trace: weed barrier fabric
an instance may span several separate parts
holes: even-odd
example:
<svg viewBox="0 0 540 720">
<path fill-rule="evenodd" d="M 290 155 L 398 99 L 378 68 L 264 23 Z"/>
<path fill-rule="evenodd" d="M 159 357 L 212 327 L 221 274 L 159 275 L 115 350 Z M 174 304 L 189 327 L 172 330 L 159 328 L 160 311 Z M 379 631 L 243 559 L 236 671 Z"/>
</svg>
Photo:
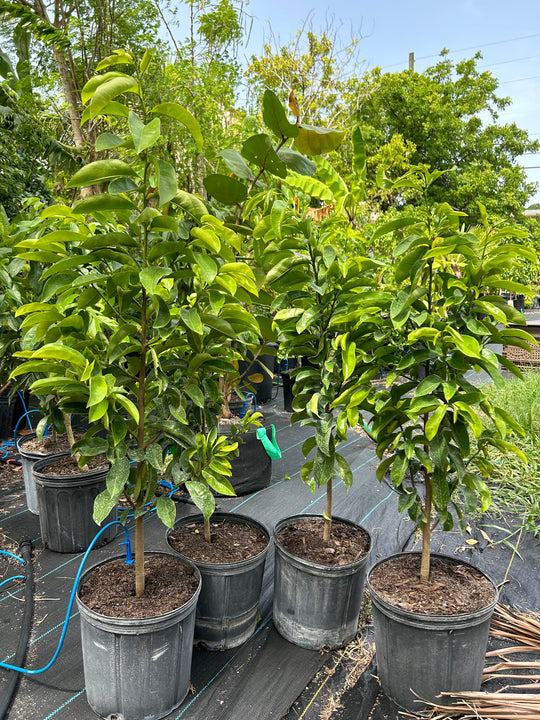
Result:
<svg viewBox="0 0 540 720">
<path fill-rule="evenodd" d="M 345 679 L 349 671 L 344 660 L 334 672 L 337 653 L 321 653 L 298 648 L 279 637 L 272 624 L 273 552 L 271 548 L 265 570 L 257 631 L 244 646 L 221 653 L 194 648 L 191 681 L 193 689 L 182 705 L 164 720 L 239 720 L 242 716 L 264 720 L 297 719 L 304 711 L 303 720 L 320 720 L 317 710 L 330 687 L 337 697 L 342 667 Z M 0 541 L 2 549 L 15 551 L 23 535 L 33 540 L 36 587 L 33 631 L 26 662 L 30 668 L 43 668 L 52 658 L 61 633 L 69 596 L 82 554 L 58 554 L 42 548 L 38 518 L 26 509 L 21 476 L 0 484 Z M 352 433 L 341 449 L 353 468 L 354 482 L 349 492 L 337 481 L 334 492 L 334 514 L 361 524 L 372 536 L 371 564 L 385 555 L 416 547 L 412 523 L 397 513 L 397 498 L 389 486 L 376 480 L 377 459 L 373 442 L 362 431 Z M 313 495 L 300 480 L 299 471 L 304 459 L 301 450 L 303 440 L 311 433 L 309 428 L 290 427 L 290 415 L 284 411 L 281 392 L 275 401 L 264 406 L 266 419 L 275 425 L 282 458 L 273 461 L 271 485 L 247 496 L 216 499 L 220 511 L 241 513 L 255 518 L 271 530 L 278 519 L 298 513 L 322 513 L 325 506 L 324 488 Z M 78 616 L 74 608 L 62 651 L 53 666 L 41 675 L 22 677 L 8 720 L 96 720 L 85 699 Z M 492 576 L 497 583 L 502 582 L 510 565 L 501 600 L 524 611 L 538 609 L 540 598 L 539 546 L 531 535 L 522 534 L 517 555 L 508 545 L 488 543 L 478 528 L 471 523 L 472 533 L 464 537 L 459 533 L 435 534 L 434 547 L 436 552 L 457 553 Z M 375 660 L 369 656 L 355 684 L 340 695 L 341 705 L 332 716 L 333 720 L 398 720 L 397 712 L 378 691 Z M 7 593 L 0 590 L 0 658 L 8 662 L 17 645 L 24 588 Z M 165 529 L 153 515 L 146 522 L 146 547 L 166 550 Z M 116 554 L 125 537 L 122 530 L 108 545 L 91 551 L 91 563 Z M 492 541 L 502 540 L 505 533 L 488 527 L 485 521 L 482 527 Z M 193 507 L 183 502 L 177 503 L 177 518 L 197 511 Z M 368 626 L 361 631 L 362 644 L 369 650 L 371 632 Z M 503 526 L 502 518 L 494 518 L 492 524 Z M 479 539 L 473 547 L 465 539 Z M 314 692 L 326 680 L 315 700 Z M 0 668 L 0 693 L 4 674 Z M 508 517 L 509 526 L 516 520 Z"/>
</svg>

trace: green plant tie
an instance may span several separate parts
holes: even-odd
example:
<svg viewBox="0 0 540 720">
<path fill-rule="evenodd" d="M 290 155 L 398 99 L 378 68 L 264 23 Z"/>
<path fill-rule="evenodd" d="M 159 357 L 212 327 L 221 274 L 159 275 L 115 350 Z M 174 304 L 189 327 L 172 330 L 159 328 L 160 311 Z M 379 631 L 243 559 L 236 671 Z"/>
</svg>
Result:
<svg viewBox="0 0 540 720">
<path fill-rule="evenodd" d="M 256 434 L 258 439 L 261 441 L 266 452 L 271 459 L 279 459 L 282 455 L 276 440 L 276 432 L 275 427 L 272 423 L 271 427 L 272 433 L 272 440 L 268 437 L 266 428 L 262 427 L 257 429 Z"/>
</svg>

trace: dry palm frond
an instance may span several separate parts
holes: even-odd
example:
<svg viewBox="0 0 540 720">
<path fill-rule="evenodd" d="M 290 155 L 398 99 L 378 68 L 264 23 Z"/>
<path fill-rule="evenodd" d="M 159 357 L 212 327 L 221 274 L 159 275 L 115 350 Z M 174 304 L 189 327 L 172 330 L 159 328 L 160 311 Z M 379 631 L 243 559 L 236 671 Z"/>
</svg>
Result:
<svg viewBox="0 0 540 720">
<path fill-rule="evenodd" d="M 540 621 L 529 615 L 511 610 L 500 603 L 498 603 L 492 618 L 491 625 L 491 634 L 495 636 L 508 638 L 512 640 L 517 641 L 520 645 L 488 652 L 487 656 L 510 654 L 514 652 L 522 652 L 533 651 L 540 652 Z"/>
<path fill-rule="evenodd" d="M 450 706 L 436 706 L 430 720 L 445 720 L 456 717 L 465 720 L 473 719 L 478 720 L 484 719 L 489 720 L 538 720 L 540 716 L 540 695 L 536 693 L 514 693 L 498 692 L 494 693 L 474 692 L 457 692 L 455 693 L 443 693 L 443 696 L 451 696 L 453 700 L 457 700 L 457 704 Z"/>
<path fill-rule="evenodd" d="M 494 692 L 465 692 L 443 693 L 443 697 L 449 698 L 453 705 L 434 705 L 430 720 L 449 720 L 454 717 L 463 720 L 540 720 L 540 674 L 533 672 L 540 668 L 540 662 L 536 661 L 525 662 L 505 660 L 485 668 L 483 681 L 494 678 L 517 680 L 515 686 L 522 690 L 537 690 L 537 693 L 513 692 L 506 692 L 507 688 Z M 535 617 L 510 610 L 500 603 L 496 607 L 491 623 L 491 634 L 520 644 L 488 652 L 486 656 L 505 655 L 517 652 L 540 652 L 540 623 Z M 513 669 L 519 671 L 530 670 L 532 674 L 512 674 L 507 671 Z M 523 684 L 521 680 L 533 680 L 536 682 Z"/>
</svg>

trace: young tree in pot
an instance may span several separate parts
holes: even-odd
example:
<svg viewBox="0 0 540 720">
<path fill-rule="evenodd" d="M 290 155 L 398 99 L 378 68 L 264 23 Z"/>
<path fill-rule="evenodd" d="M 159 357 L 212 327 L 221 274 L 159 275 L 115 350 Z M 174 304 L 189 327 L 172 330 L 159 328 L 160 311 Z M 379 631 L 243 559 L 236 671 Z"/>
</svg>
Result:
<svg viewBox="0 0 540 720">
<path fill-rule="evenodd" d="M 431 537 L 434 521 L 449 531 L 456 521 L 464 529 L 464 515 L 473 511 L 479 501 L 483 512 L 488 508 L 490 497 L 486 481 L 493 469 L 490 448 L 517 454 L 525 463 L 526 457 L 507 439 L 510 431 L 522 432 L 517 422 L 503 409 L 494 406 L 474 380 L 474 374 L 483 371 L 496 383 L 501 381 L 499 364 L 519 377 L 521 372 L 496 350 L 496 345 L 526 344 L 527 332 L 504 327 L 510 322 L 524 323 L 522 316 L 499 295 L 499 290 L 527 291 L 516 284 L 500 276 L 516 257 L 532 258 L 530 249 L 512 241 L 526 236 L 522 230 L 512 226 L 490 227 L 484 208 L 480 206 L 483 225 L 469 229 L 461 224 L 463 215 L 444 203 L 416 208 L 377 230 L 377 236 L 397 230 L 404 233 L 394 252 L 397 261 L 394 270 L 395 289 L 393 301 L 382 308 L 385 320 L 378 333 L 374 361 L 389 371 L 385 389 L 378 390 L 373 397 L 371 426 L 381 461 L 376 474 L 381 481 L 387 472 L 399 497 L 398 510 L 405 511 L 422 529 L 422 549 L 419 576 L 414 573 L 412 584 L 436 605 L 438 583 L 432 581 Z M 475 689 L 480 683 L 490 616 L 497 596 L 490 582 L 471 571 L 482 587 L 487 582 L 487 608 L 468 606 L 471 614 L 467 628 L 464 608 L 457 608 L 456 629 L 441 626 L 448 618 L 435 618 L 432 633 L 421 640 L 404 635 L 390 640 L 390 627 L 411 629 L 415 624 L 412 600 L 401 596 L 412 612 L 402 611 L 402 622 L 395 617 L 400 611 L 383 591 L 380 579 L 385 564 L 384 560 L 371 571 L 370 580 L 377 631 L 380 682 L 389 695 L 410 711 L 418 708 L 416 695 L 431 701 L 442 690 Z M 419 168 L 397 181 L 397 187 L 412 188 L 422 196 L 442 173 Z M 419 612 L 440 616 L 452 610 L 424 606 Z M 441 606 L 450 607 L 448 589 L 441 585 Z M 422 646 L 425 660 L 410 654 Z M 428 623 L 424 614 L 418 623 Z M 454 586 L 457 576 L 450 572 Z"/>
<path fill-rule="evenodd" d="M 45 306 L 23 308 L 25 313 L 54 312 L 41 318 L 42 347 L 24 353 L 29 371 L 41 370 L 47 375 L 38 386 L 55 388 L 65 411 L 86 413 L 93 426 L 75 446 L 83 461 L 104 452 L 111 464 L 106 489 L 95 501 L 94 516 L 99 523 L 122 497 L 129 503 L 121 518 L 135 517 L 135 590 L 137 598 L 145 598 L 144 520 L 153 506 L 164 523 L 172 528 L 177 510 L 171 498 L 156 493 L 158 474 L 165 464 L 162 444 L 167 441 L 183 450 L 197 447 L 197 433 L 189 424 L 194 408 L 202 409 L 222 401 L 217 382 L 209 376 L 231 370 L 232 358 L 219 347 L 255 324 L 236 296 L 239 287 L 257 295 L 253 274 L 246 264 L 235 259 L 241 243 L 238 235 L 210 214 L 201 200 L 177 189 L 175 170 L 164 156 L 165 141 L 159 118 L 165 116 L 184 123 L 200 143 L 200 132 L 194 118 L 176 103 L 162 103 L 150 109 L 146 106 L 143 82 L 153 55 L 147 51 L 140 62 L 127 52 L 116 52 L 97 67 L 108 71 L 91 79 L 83 91 L 83 101 L 88 103 L 83 120 L 106 119 L 112 131 L 98 137 L 98 150 L 114 149 L 115 157 L 90 163 L 75 174 L 68 185 L 73 188 L 99 184 L 107 190 L 62 210 L 73 221 L 70 229 L 25 241 L 24 252 L 49 263 L 46 276 L 59 278 L 53 298 Z M 131 687 L 123 701 L 146 718 L 166 714 L 185 697 L 189 677 L 190 627 L 185 632 L 182 683 L 157 681 L 167 697 L 160 703 L 142 687 Z M 121 710 L 100 685 L 117 676 L 145 677 L 152 661 L 142 658 L 140 674 L 91 665 L 96 672 L 91 704 L 102 717 Z M 195 481 L 191 485 L 182 470 L 179 451 L 168 460 L 170 476 L 191 490 L 195 504 L 205 505 Z M 218 471 L 205 477 L 209 486 L 224 490 L 227 464 L 223 462 Z M 192 634 L 197 589 L 189 609 Z M 125 656 L 139 657 L 138 650 L 130 648 Z M 122 136 L 123 118 L 127 118 L 128 132 Z M 177 666 L 176 658 L 169 660 L 171 670 Z M 223 459 L 222 445 L 215 452 Z M 120 64 L 122 71 L 108 69 Z"/>
<path fill-rule="evenodd" d="M 374 335 L 382 318 L 373 310 L 382 302 L 374 274 L 377 263 L 367 258 L 341 258 L 326 240 L 334 229 L 332 220 L 317 226 L 308 218 L 296 219 L 284 213 L 283 234 L 268 250 L 267 259 L 273 266 L 267 277 L 277 295 L 273 307 L 283 349 L 288 356 L 302 356 L 308 363 L 292 371 L 295 377 L 292 423 L 298 422 L 313 429 L 313 435 L 304 442 L 302 450 L 306 458 L 314 451 L 314 457 L 306 461 L 301 470 L 301 477 L 314 493 L 321 487 L 326 489 L 326 505 L 319 540 L 322 552 L 311 564 L 284 549 L 283 530 L 299 522 L 301 517 L 289 518 L 276 526 L 276 564 L 274 598 L 274 621 L 279 631 L 295 643 L 311 648 L 338 647 L 351 640 L 356 633 L 362 598 L 362 588 L 370 541 L 367 533 L 348 521 L 333 522 L 332 511 L 334 480 L 340 477 L 348 490 L 354 479 L 347 459 L 339 452 L 339 444 L 346 440 L 347 429 L 358 424 L 360 407 L 371 391 L 370 380 L 377 371 L 373 366 L 370 352 L 375 346 Z M 333 541 L 333 528 L 349 537 L 342 545 L 351 549 L 351 555 L 339 558 Z M 295 597 L 300 598 L 300 606 L 291 613 Z M 295 570 L 286 567 L 285 563 L 292 563 Z M 335 563 L 335 567 L 320 568 Z"/>
</svg>

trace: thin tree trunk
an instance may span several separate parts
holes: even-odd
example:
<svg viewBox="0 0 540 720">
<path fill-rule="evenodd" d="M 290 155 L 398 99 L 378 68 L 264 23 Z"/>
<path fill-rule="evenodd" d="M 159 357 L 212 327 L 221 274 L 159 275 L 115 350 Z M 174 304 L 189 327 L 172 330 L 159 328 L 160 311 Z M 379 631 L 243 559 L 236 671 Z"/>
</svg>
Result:
<svg viewBox="0 0 540 720">
<path fill-rule="evenodd" d="M 135 519 L 135 570 L 136 592 L 136 596 L 140 597 L 144 594 L 145 588 L 144 555 L 144 516 L 140 516 Z"/>
<path fill-rule="evenodd" d="M 421 563 L 420 580 L 425 583 L 429 582 L 430 570 L 431 530 L 432 489 L 432 475 L 426 471 L 424 474 L 425 478 L 425 496 L 424 511 L 426 518 L 422 534 L 422 550 Z"/>
<path fill-rule="evenodd" d="M 326 501 L 325 518 L 323 535 L 323 539 L 326 543 L 330 541 L 332 520 L 333 489 L 333 481 L 331 478 L 326 485 Z"/>
</svg>

